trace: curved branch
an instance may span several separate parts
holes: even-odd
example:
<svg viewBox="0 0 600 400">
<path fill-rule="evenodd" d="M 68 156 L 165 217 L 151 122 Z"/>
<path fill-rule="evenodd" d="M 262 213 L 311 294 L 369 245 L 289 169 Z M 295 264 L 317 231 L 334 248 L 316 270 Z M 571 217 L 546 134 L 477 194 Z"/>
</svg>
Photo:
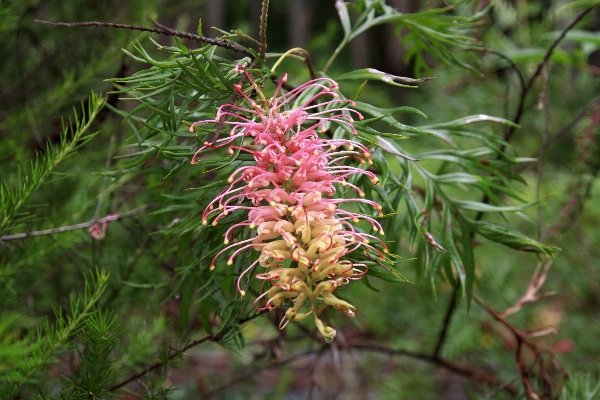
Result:
<svg viewBox="0 0 600 400">
<path fill-rule="evenodd" d="M 470 47 L 470 48 L 454 50 L 457 52 L 472 51 L 476 51 L 486 53 L 493 54 L 503 59 L 509 63 L 511 67 L 517 74 L 521 87 L 521 91 L 523 92 L 527 85 L 524 77 L 521 71 L 513 60 L 509 57 L 503 53 L 492 49 L 481 47 Z"/>
<path fill-rule="evenodd" d="M 459 285 L 455 290 L 452 291 L 451 298 L 445 315 L 443 324 L 439 334 L 432 358 L 436 359 L 440 359 L 440 355 L 447 336 L 448 331 L 451 320 L 454 313 L 456 309 L 456 299 L 458 291 L 460 287 Z"/>
<path fill-rule="evenodd" d="M 382 353 L 394 356 L 403 356 L 412 358 L 434 364 L 462 376 L 497 386 L 499 390 L 504 390 L 514 395 L 518 392 L 515 387 L 499 379 L 493 375 L 480 371 L 467 368 L 451 361 L 440 358 L 436 358 L 428 355 L 400 349 L 396 350 L 381 346 L 366 344 L 350 344 L 344 347 L 353 350 L 361 350 Z M 261 367 L 255 368 L 232 379 L 226 383 L 202 395 L 207 399 L 225 390 L 250 378 L 255 377 L 257 373 L 261 371 L 280 367 L 293 361 L 311 354 L 329 350 L 329 347 L 323 346 L 319 348 L 306 350 L 293 355 L 282 360 L 270 363 Z"/>
<path fill-rule="evenodd" d="M 270 363 L 266 365 L 261 367 L 255 368 L 247 372 L 242 374 L 222 385 L 205 393 L 203 393 L 202 398 L 205 399 L 209 399 L 215 395 L 221 392 L 254 376 L 261 371 L 280 367 L 303 357 L 310 355 L 316 351 L 312 349 L 310 349 L 298 353 L 279 361 Z"/>
<path fill-rule="evenodd" d="M 519 124 L 521 118 L 525 109 L 525 99 L 527 94 L 532 87 L 535 80 L 540 74 L 557 46 L 566 35 L 568 31 L 588 13 L 593 9 L 593 7 L 589 7 L 577 14 L 561 32 L 561 34 L 554 41 L 546 51 L 541 62 L 538 65 L 535 71 L 527 83 L 527 84 L 522 92 L 516 114 L 513 120 L 514 124 Z M 504 140 L 509 141 L 516 129 L 516 127 L 511 127 L 507 132 Z"/>
<path fill-rule="evenodd" d="M 174 30 L 163 26 L 152 28 L 134 25 L 92 21 L 88 22 L 67 23 L 61 22 L 52 22 L 36 19 L 34 22 L 55 26 L 74 27 L 104 27 L 142 31 L 160 34 L 168 36 L 173 36 L 191 40 L 206 43 L 244 54 L 254 60 L 253 54 L 246 49 L 242 47 L 223 40 L 215 39 L 206 37 L 191 33 Z"/>
<path fill-rule="evenodd" d="M 103 218 L 97 219 L 93 219 L 90 221 L 78 224 L 49 229 L 18 234 L 0 236 L 0 242 L 10 240 L 23 239 L 29 237 L 48 235 L 82 229 L 91 227 L 92 225 L 115 221 L 126 218 L 139 213 L 143 211 L 151 205 L 147 204 L 137 208 L 121 214 L 117 214 L 109 215 Z"/>
<path fill-rule="evenodd" d="M 457 374 L 476 380 L 501 387 L 512 394 L 516 394 L 517 392 L 516 388 L 507 384 L 495 376 L 484 372 L 467 368 L 448 360 L 438 357 L 434 357 L 424 354 L 411 352 L 406 350 L 396 350 L 376 345 L 351 344 L 349 348 L 384 353 L 390 355 L 406 356 L 430 363 L 437 365 Z"/>
<path fill-rule="evenodd" d="M 135 374 L 106 390 L 108 392 L 112 392 L 142 377 L 148 373 L 164 365 L 169 361 L 195 346 L 208 341 L 218 342 L 219 341 L 236 326 L 238 326 L 255 318 L 267 312 L 268 311 L 261 311 L 239 321 L 238 323 L 212 335 L 208 335 L 202 338 L 192 342 L 178 350 L 174 350 L 165 361 L 162 361 L 154 364 Z"/>
</svg>

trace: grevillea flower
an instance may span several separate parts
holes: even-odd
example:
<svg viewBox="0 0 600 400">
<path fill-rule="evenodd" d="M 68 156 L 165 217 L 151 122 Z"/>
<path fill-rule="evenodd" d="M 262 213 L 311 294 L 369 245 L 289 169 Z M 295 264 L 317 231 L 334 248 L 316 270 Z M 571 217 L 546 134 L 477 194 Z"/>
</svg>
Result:
<svg viewBox="0 0 600 400">
<path fill-rule="evenodd" d="M 339 99 L 337 82 L 327 78 L 314 79 L 286 93 L 280 94 L 284 76 L 274 95 L 267 100 L 246 70 L 239 66 L 262 100 L 258 103 L 249 97 L 238 84 L 233 86 L 248 104 L 248 108 L 227 103 L 219 108 L 215 119 L 196 122 L 190 128 L 191 133 L 198 124 L 220 123 L 231 128 L 228 135 L 204 144 L 194 155 L 192 163 L 204 150 L 227 147 L 230 154 L 245 152 L 253 156 L 254 161 L 237 169 L 228 179 L 229 185 L 209 205 L 203 213 L 203 224 L 217 225 L 220 219 L 237 211 L 247 213 L 247 219 L 230 227 L 224 236 L 225 247 L 214 257 L 210 269 L 214 269 L 216 260 L 227 254 L 229 266 L 240 253 L 253 249 L 261 254 L 238 278 L 237 287 L 242 297 L 246 294 L 241 285 L 242 277 L 259 265 L 264 270 L 255 277 L 263 282 L 260 296 L 253 302 L 258 310 L 268 310 L 287 305 L 288 309 L 280 325 L 282 330 L 289 321 L 299 321 L 312 314 L 317 328 L 328 342 L 337 332 L 322 322 L 318 316 L 325 307 L 332 306 L 350 316 L 354 316 L 357 308 L 332 294 L 339 286 L 364 277 L 368 265 L 351 261 L 350 254 L 359 249 L 383 259 L 387 248 L 381 240 L 356 228 L 356 222 L 365 221 L 382 236 L 383 228 L 374 218 L 342 208 L 345 203 L 359 202 L 371 207 L 382 217 L 381 205 L 364 197 L 364 193 L 349 181 L 350 177 L 364 175 L 377 185 L 378 178 L 365 168 L 371 165 L 370 152 L 364 145 L 352 140 L 323 138 L 318 135 L 334 123 L 357 136 L 353 116 L 364 119 L 359 112 L 346 107 L 352 101 Z M 257 231 L 250 239 L 237 241 L 235 233 L 248 228 Z M 347 193 L 356 193 L 358 197 L 348 198 Z M 302 99 L 300 106 L 291 106 Z"/>
</svg>

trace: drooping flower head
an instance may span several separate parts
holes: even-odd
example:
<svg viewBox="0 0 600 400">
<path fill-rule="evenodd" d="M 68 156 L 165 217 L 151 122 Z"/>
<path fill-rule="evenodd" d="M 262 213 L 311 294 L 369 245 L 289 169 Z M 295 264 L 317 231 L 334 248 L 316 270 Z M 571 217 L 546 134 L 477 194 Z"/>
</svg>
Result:
<svg viewBox="0 0 600 400">
<path fill-rule="evenodd" d="M 262 292 L 254 304 L 258 310 L 289 306 L 279 328 L 291 321 L 301 320 L 312 314 L 318 329 L 327 342 L 334 338 L 336 331 L 322 322 L 318 316 L 325 307 L 332 306 L 350 316 L 354 316 L 357 308 L 332 293 L 342 285 L 363 277 L 368 269 L 364 263 L 352 262 L 351 253 L 359 249 L 383 259 L 387 248 L 380 239 L 357 228 L 356 224 L 362 220 L 369 224 L 373 231 L 383 235 L 383 228 L 374 218 L 343 209 L 345 203 L 359 202 L 371 207 L 382 217 L 381 205 L 366 198 L 360 188 L 350 182 L 351 177 L 363 175 L 378 185 L 378 178 L 366 168 L 372 164 L 368 148 L 355 141 L 341 138 L 329 139 L 320 137 L 330 126 L 337 125 L 357 136 L 353 116 L 363 120 L 361 113 L 347 107 L 352 101 L 339 99 L 337 82 L 327 78 L 314 79 L 286 93 L 280 93 L 288 75 L 283 77 L 274 95 L 266 100 L 248 72 L 238 66 L 261 98 L 258 103 L 248 96 L 239 84 L 233 86 L 247 103 L 247 107 L 229 104 L 220 107 L 214 120 L 198 121 L 189 128 L 191 133 L 198 124 L 214 123 L 229 127 L 229 134 L 204 144 L 194 155 L 192 164 L 204 150 L 227 147 L 230 154 L 241 152 L 250 153 L 255 161 L 238 168 L 228 179 L 229 185 L 208 205 L 203 215 L 203 224 L 217 225 L 221 218 L 238 211 L 247 213 L 247 219 L 231 226 L 226 232 L 224 240 L 225 246 L 210 263 L 213 270 L 217 260 L 228 253 L 227 265 L 232 265 L 238 254 L 252 249 L 259 252 L 259 256 L 238 278 L 238 290 L 243 297 L 245 293 L 241 286 L 242 277 L 259 265 L 264 270 L 255 277 L 263 281 Z M 246 228 L 257 231 L 251 238 L 239 241 L 235 239 L 236 232 Z"/>
</svg>

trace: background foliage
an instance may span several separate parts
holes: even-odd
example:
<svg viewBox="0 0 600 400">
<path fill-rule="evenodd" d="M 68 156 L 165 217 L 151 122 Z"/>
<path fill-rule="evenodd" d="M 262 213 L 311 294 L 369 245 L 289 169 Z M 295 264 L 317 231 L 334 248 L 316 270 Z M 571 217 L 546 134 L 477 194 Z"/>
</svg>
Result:
<svg viewBox="0 0 600 400">
<path fill-rule="evenodd" d="M 54 4 L 32 0 L 0 3 L 0 34 L 3 39 L 0 108 L 1 209 L 0 214 L 0 393 L 2 398 L 243 398 L 254 397 L 375 398 L 594 398 L 599 390 L 599 255 L 594 243 L 600 240 L 598 190 L 599 59 L 598 10 L 591 2 L 497 1 L 492 3 L 378 2 L 273 2 L 269 8 L 266 62 L 259 61 L 260 2 L 178 2 L 133 2 L 129 8 L 110 1 L 76 7 L 68 1 Z M 278 332 L 279 312 L 261 315 L 240 299 L 233 285 L 242 265 L 208 271 L 210 253 L 221 246 L 224 228 L 201 229 L 201 212 L 219 190 L 219 179 L 238 164 L 219 153 L 192 167 L 189 158 L 211 132 L 188 133 L 188 123 L 214 116 L 215 105 L 229 102 L 238 79 L 231 71 L 237 62 L 255 59 L 267 92 L 275 89 L 271 81 L 286 72 L 295 86 L 311 78 L 300 51 L 273 67 L 281 54 L 296 46 L 307 49 L 313 68 L 338 80 L 344 97 L 357 96 L 357 108 L 371 121 L 357 124 L 361 140 L 376 147 L 374 169 L 380 173 L 381 188 L 358 182 L 368 194 L 384 206 L 386 232 L 394 234 L 391 250 L 402 257 L 391 274 L 374 264 L 365 285 L 351 284 L 341 294 L 354 300 L 360 312 L 354 320 L 332 313 L 326 315 L 340 334 L 331 345 L 324 345 L 310 324 L 293 324 Z M 241 53 L 193 41 L 123 29 L 50 27 L 34 21 L 103 21 L 150 26 L 146 15 L 173 29 L 229 39 L 248 50 Z M 556 255 L 546 277 L 544 269 L 532 280 L 536 266 L 550 265 L 548 255 Z M 557 334 L 527 339 L 526 332 L 550 333 L 549 326 L 557 328 Z M 402 80 L 399 76 L 436 77 L 423 82 Z M 550 290 L 559 293 L 546 299 L 534 297 Z M 98 224 L 99 241 L 87 230 Z"/>
</svg>

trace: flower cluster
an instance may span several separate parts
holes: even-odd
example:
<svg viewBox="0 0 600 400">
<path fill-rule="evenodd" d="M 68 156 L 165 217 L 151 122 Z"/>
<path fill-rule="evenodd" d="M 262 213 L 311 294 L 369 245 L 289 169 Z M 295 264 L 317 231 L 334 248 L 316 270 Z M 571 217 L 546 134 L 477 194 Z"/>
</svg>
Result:
<svg viewBox="0 0 600 400">
<path fill-rule="evenodd" d="M 362 220 L 371 225 L 373 231 L 383 235 L 382 226 L 372 217 L 343 209 L 341 205 L 351 202 L 360 202 L 372 207 L 382 217 L 381 206 L 375 202 L 364 198 L 365 194 L 348 180 L 353 176 L 362 174 L 378 185 L 378 178 L 365 168 L 372 164 L 369 150 L 359 142 L 343 139 L 325 139 L 318 136 L 332 124 L 341 125 L 356 135 L 352 115 L 364 119 L 357 111 L 344 107 L 352 101 L 339 99 L 337 82 L 327 78 L 314 79 L 280 96 L 281 84 L 271 99 L 265 99 L 249 74 L 242 70 L 262 100 L 257 103 L 245 93 L 240 85 L 233 86 L 249 105 L 249 109 L 229 104 L 220 107 L 214 120 L 198 121 L 189 128 L 191 133 L 197 124 L 218 123 L 231 126 L 229 134 L 201 147 L 192 160 L 207 149 L 228 147 L 229 153 L 246 152 L 253 156 L 255 162 L 237 169 L 228 179 L 229 186 L 212 201 L 203 214 L 203 225 L 211 219 L 214 226 L 220 219 L 237 211 L 247 212 L 247 219 L 230 227 L 225 234 L 225 246 L 213 260 L 210 268 L 215 269 L 215 261 L 224 254 L 230 254 L 226 264 L 232 265 L 236 256 L 252 248 L 261 254 L 240 276 L 237 287 L 243 297 L 245 293 L 241 286 L 242 277 L 258 265 L 265 269 L 255 277 L 263 281 L 262 294 L 254 301 L 257 309 L 273 309 L 286 304 L 290 305 L 279 327 L 284 328 L 288 321 L 299 321 L 312 314 L 318 329 L 327 342 L 334 338 L 336 331 L 322 322 L 318 316 L 325 307 L 332 306 L 352 317 L 357 308 L 332 294 L 341 285 L 363 277 L 368 270 L 365 264 L 350 261 L 347 256 L 358 249 L 384 259 L 385 245 L 380 239 L 357 228 L 355 224 Z M 237 240 L 234 234 L 245 228 L 257 231 L 247 240 Z M 338 190 L 357 193 L 359 197 L 349 198 L 336 194 Z M 290 109 L 301 95 L 302 105 Z M 362 167 L 352 166 L 352 161 Z"/>
</svg>

